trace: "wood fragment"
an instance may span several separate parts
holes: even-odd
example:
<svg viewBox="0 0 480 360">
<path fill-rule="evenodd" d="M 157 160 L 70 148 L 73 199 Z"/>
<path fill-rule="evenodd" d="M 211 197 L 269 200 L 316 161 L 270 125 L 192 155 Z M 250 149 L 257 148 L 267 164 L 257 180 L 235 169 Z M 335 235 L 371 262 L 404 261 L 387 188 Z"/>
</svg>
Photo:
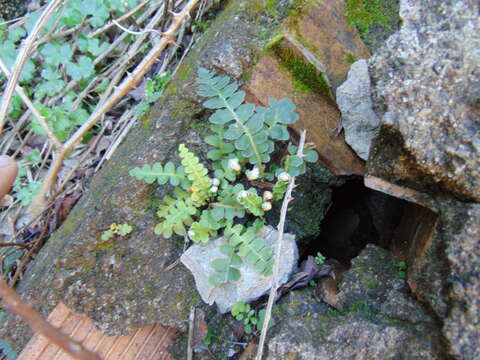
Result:
<svg viewBox="0 0 480 360">
<path fill-rule="evenodd" d="M 78 342 L 65 335 L 47 321 L 35 310 L 23 301 L 16 293 L 13 289 L 8 286 L 2 276 L 0 279 L 0 295 L 4 301 L 4 307 L 21 317 L 32 329 L 34 331 L 46 337 L 74 358 L 80 360 L 102 360 L 97 355 L 92 352 L 87 350 Z"/>
</svg>

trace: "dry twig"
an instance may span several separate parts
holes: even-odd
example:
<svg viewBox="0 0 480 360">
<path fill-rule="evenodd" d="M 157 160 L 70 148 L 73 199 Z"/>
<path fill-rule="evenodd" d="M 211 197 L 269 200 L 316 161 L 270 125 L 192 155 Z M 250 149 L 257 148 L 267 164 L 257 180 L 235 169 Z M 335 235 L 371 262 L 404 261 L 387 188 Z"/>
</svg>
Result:
<svg viewBox="0 0 480 360">
<path fill-rule="evenodd" d="M 3 96 L 3 100 L 0 109 L 0 135 L 6 120 L 11 99 L 18 83 L 19 78 L 24 66 L 24 65 L 32 51 L 36 38 L 40 31 L 64 0 L 54 0 L 47 5 L 47 6 L 40 16 L 30 34 L 29 34 L 20 50 L 14 65 L 11 75 L 8 80 Z"/>
<path fill-rule="evenodd" d="M 50 188 L 56 180 L 57 175 L 66 156 L 96 122 L 133 88 L 140 82 L 146 73 L 156 61 L 158 57 L 167 45 L 174 42 L 173 38 L 183 23 L 200 0 L 190 0 L 184 7 L 181 12 L 174 14 L 172 21 L 167 31 L 163 33 L 161 40 L 156 44 L 137 66 L 133 72 L 127 76 L 112 95 L 93 112 L 89 118 L 65 143 L 61 151 L 56 151 L 56 157 L 51 166 L 39 192 L 31 206 L 29 212 L 34 216 L 38 214 L 42 211 L 44 200 Z"/>
<path fill-rule="evenodd" d="M 256 360 L 261 360 L 263 355 L 263 350 L 265 341 L 274 301 L 276 297 L 277 290 L 279 285 L 278 281 L 279 281 L 278 277 L 279 267 L 284 230 L 285 222 L 289 203 L 292 199 L 292 192 L 295 186 L 295 177 L 292 177 L 289 184 L 283 200 L 280 215 L 280 220 L 277 228 L 278 232 L 278 236 L 275 250 L 274 265 L 272 279 L 272 286 L 270 290 L 267 306 L 257 352 Z M 297 155 L 298 157 L 303 157 L 303 150 L 305 143 L 306 131 L 304 130 L 301 134 Z"/>
</svg>

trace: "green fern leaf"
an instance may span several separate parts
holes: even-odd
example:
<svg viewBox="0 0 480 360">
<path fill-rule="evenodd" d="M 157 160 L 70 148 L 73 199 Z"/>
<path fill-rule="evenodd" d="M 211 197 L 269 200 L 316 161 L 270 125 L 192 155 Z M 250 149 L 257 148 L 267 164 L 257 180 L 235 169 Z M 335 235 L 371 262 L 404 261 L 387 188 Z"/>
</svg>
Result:
<svg viewBox="0 0 480 360">
<path fill-rule="evenodd" d="M 226 157 L 235 150 L 232 144 L 226 143 L 223 141 L 224 135 L 224 131 L 223 126 L 214 124 L 213 123 L 209 128 L 218 135 L 210 135 L 205 138 L 205 142 L 212 146 L 216 147 L 217 149 L 211 150 L 207 153 L 207 157 L 212 160 L 216 161 Z"/>
<path fill-rule="evenodd" d="M 156 181 L 161 185 L 165 184 L 168 182 L 174 186 L 182 185 L 182 187 L 187 188 L 190 184 L 185 174 L 184 166 L 180 166 L 175 170 L 175 166 L 172 162 L 168 162 L 163 166 L 159 163 L 155 163 L 151 166 L 147 164 L 143 165 L 140 169 L 139 167 L 130 170 L 129 174 L 139 180 L 143 180 L 150 184 Z"/>
<path fill-rule="evenodd" d="M 263 199 L 257 195 L 255 189 L 252 188 L 247 191 L 242 191 L 238 193 L 237 198 L 238 203 L 244 206 L 245 209 L 251 213 L 256 216 L 264 216 L 264 211 L 262 208 Z"/>
<path fill-rule="evenodd" d="M 199 220 L 201 221 L 192 223 L 192 224 L 188 233 L 190 238 L 195 242 L 208 242 L 211 236 L 217 236 L 217 230 L 218 230 L 225 225 L 224 222 L 215 219 L 210 210 L 203 210 Z"/>
<path fill-rule="evenodd" d="M 259 168 L 263 170 L 263 163 L 269 160 L 269 156 L 263 151 L 271 147 L 264 145 L 262 150 L 260 147 L 263 144 L 253 137 L 263 129 L 263 121 L 261 116 L 255 116 L 255 106 L 251 104 L 242 104 L 245 97 L 245 92 L 239 91 L 236 83 L 229 83 L 230 79 L 227 77 L 214 76 L 214 74 L 205 69 L 199 69 L 198 76 L 198 81 L 201 85 L 198 92 L 200 96 L 213 97 L 202 104 L 207 108 L 212 109 L 217 109 L 208 120 L 213 124 L 230 125 L 225 133 L 225 139 L 234 141 L 235 148 L 240 151 L 241 155 Z"/>
<path fill-rule="evenodd" d="M 160 205 L 157 212 L 157 215 L 164 220 L 157 224 L 154 230 L 157 235 L 161 235 L 166 238 L 170 238 L 174 234 L 185 236 L 187 232 L 186 228 L 190 226 L 193 222 L 193 216 L 197 214 L 198 211 L 190 199 L 174 199 L 168 196 L 164 197 L 164 205 Z"/>
<path fill-rule="evenodd" d="M 200 205 L 204 204 L 209 197 L 209 190 L 211 186 L 211 179 L 207 176 L 208 170 L 201 164 L 199 159 L 193 153 L 188 150 L 184 144 L 179 144 L 179 154 L 182 160 L 182 164 L 185 168 L 185 172 L 188 178 L 192 182 L 190 189 L 192 193 L 191 198 L 193 202 Z"/>
<path fill-rule="evenodd" d="M 257 236 L 264 225 L 262 220 L 257 219 L 251 227 L 247 228 L 240 224 L 226 228 L 225 235 L 229 238 L 229 242 L 236 250 L 238 255 L 245 259 L 246 262 L 251 265 L 260 273 L 265 275 L 269 275 L 272 273 L 273 263 L 273 250 L 266 243 L 265 239 Z"/>
<path fill-rule="evenodd" d="M 215 259 L 211 263 L 211 265 L 216 272 L 210 276 L 208 280 L 211 285 L 215 286 L 219 286 L 225 283 L 232 281 L 238 281 L 241 276 L 240 271 L 234 266 L 238 266 L 242 264 L 241 258 L 236 254 L 233 246 L 229 244 L 225 244 L 220 247 L 220 251 L 228 257 L 226 258 Z"/>
<path fill-rule="evenodd" d="M 243 218 L 245 214 L 245 210 L 244 206 L 237 201 L 237 194 L 244 189 L 242 184 L 237 184 L 234 186 L 227 184 L 223 186 L 217 202 L 211 203 L 211 213 L 214 218 L 218 221 L 224 219 L 231 220 L 235 217 Z"/>
</svg>

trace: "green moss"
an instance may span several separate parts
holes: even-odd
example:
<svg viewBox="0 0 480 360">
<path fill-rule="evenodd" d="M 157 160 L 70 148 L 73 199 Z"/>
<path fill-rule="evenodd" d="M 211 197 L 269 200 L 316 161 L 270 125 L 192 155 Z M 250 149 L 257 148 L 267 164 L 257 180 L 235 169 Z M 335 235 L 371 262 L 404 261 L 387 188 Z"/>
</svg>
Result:
<svg viewBox="0 0 480 360">
<path fill-rule="evenodd" d="M 356 26 L 362 36 L 368 31 L 370 27 L 377 25 L 385 29 L 390 29 L 390 19 L 396 15 L 397 9 L 395 6 L 389 5 L 385 2 L 381 0 L 347 0 L 346 2 L 345 11 L 347 23 L 352 26 Z"/>
<path fill-rule="evenodd" d="M 148 115 L 141 117 L 141 125 L 143 129 L 150 129 L 152 124 L 152 118 Z"/>
<path fill-rule="evenodd" d="M 109 251 L 113 249 L 114 247 L 114 242 L 111 238 L 111 240 L 105 241 L 100 241 L 97 245 L 96 249 L 99 251 Z"/>
<path fill-rule="evenodd" d="M 350 52 L 348 52 L 346 56 L 346 59 L 347 63 L 351 65 L 352 64 L 356 61 L 356 55 Z"/>
<path fill-rule="evenodd" d="M 267 51 L 277 58 L 282 66 L 288 71 L 291 76 L 294 90 L 304 93 L 319 93 L 331 97 L 330 87 L 321 72 L 312 64 L 307 62 L 296 54 L 289 48 L 277 40 L 276 42 L 272 41 Z"/>
</svg>

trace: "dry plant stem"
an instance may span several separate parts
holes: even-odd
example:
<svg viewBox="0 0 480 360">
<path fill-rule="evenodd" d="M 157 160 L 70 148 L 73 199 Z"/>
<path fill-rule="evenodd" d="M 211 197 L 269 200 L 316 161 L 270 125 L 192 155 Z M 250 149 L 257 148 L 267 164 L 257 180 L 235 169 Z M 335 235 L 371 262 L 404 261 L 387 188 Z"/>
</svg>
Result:
<svg viewBox="0 0 480 360">
<path fill-rule="evenodd" d="M 190 0 L 184 7 L 181 12 L 174 14 L 172 21 L 167 31 L 163 34 L 162 38 L 150 51 L 137 66 L 133 72 L 127 76 L 125 80 L 118 86 L 110 98 L 92 113 L 88 120 L 65 142 L 63 148 L 57 152 L 57 156 L 53 162 L 38 194 L 29 209 L 30 214 L 34 216 L 38 215 L 43 209 L 43 202 L 50 188 L 55 181 L 64 159 L 69 151 L 78 143 L 89 129 L 101 118 L 122 98 L 133 88 L 140 82 L 146 73 L 156 61 L 158 57 L 168 44 L 173 42 L 173 37 L 179 29 L 182 24 L 200 0 Z"/>
<path fill-rule="evenodd" d="M 93 31 L 87 35 L 88 38 L 92 38 L 99 34 L 103 33 L 114 25 L 114 21 L 120 22 L 128 18 L 133 15 L 139 10 L 143 7 L 150 2 L 150 0 L 146 0 L 133 9 L 121 16 L 116 19 L 113 20 L 108 23 L 101 28 L 97 29 L 98 30 Z"/>
<path fill-rule="evenodd" d="M 292 192 L 295 186 L 295 177 L 292 177 L 283 200 L 280 215 L 280 220 L 277 228 L 278 232 L 278 236 L 276 244 L 272 280 L 272 286 L 270 290 L 266 311 L 257 352 L 256 360 L 261 360 L 263 355 L 263 350 L 269 323 L 271 318 L 271 313 L 279 284 L 278 283 L 279 261 L 281 254 L 285 222 L 289 203 L 292 199 Z M 298 157 L 303 157 L 303 151 L 305 143 L 306 131 L 304 130 L 301 134 L 297 155 Z"/>
<path fill-rule="evenodd" d="M 16 84 L 15 89 L 17 93 L 21 98 L 28 108 L 38 120 L 42 127 L 47 133 L 48 136 L 53 143 L 57 149 L 61 149 L 62 143 L 58 139 L 50 128 L 47 124 L 44 117 L 40 113 L 25 93 L 22 87 Z M 10 76 L 10 72 L 8 68 L 4 62 L 0 58 L 0 68 L 8 78 Z"/>
<path fill-rule="evenodd" d="M 40 314 L 27 304 L 16 294 L 14 290 L 7 285 L 3 278 L 0 278 L 0 294 L 4 301 L 4 307 L 21 317 L 32 329 L 34 331 L 46 337 L 74 358 L 80 360 L 101 360 L 99 356 L 87 350 L 79 343 L 70 338 L 46 321 Z"/>
<path fill-rule="evenodd" d="M 187 345 L 187 360 L 192 360 L 193 358 L 193 350 L 192 346 L 193 340 L 194 331 L 195 311 L 195 307 L 192 307 L 190 311 L 189 322 L 188 342 Z"/>
<path fill-rule="evenodd" d="M 11 76 L 9 78 L 3 96 L 3 100 L 0 109 L 0 135 L 1 133 L 8 114 L 8 109 L 19 78 L 24 65 L 33 49 L 34 42 L 40 31 L 55 11 L 61 4 L 64 0 L 54 0 L 47 5 L 47 6 L 40 16 L 31 32 L 26 39 L 21 48 L 14 64 Z"/>
</svg>

